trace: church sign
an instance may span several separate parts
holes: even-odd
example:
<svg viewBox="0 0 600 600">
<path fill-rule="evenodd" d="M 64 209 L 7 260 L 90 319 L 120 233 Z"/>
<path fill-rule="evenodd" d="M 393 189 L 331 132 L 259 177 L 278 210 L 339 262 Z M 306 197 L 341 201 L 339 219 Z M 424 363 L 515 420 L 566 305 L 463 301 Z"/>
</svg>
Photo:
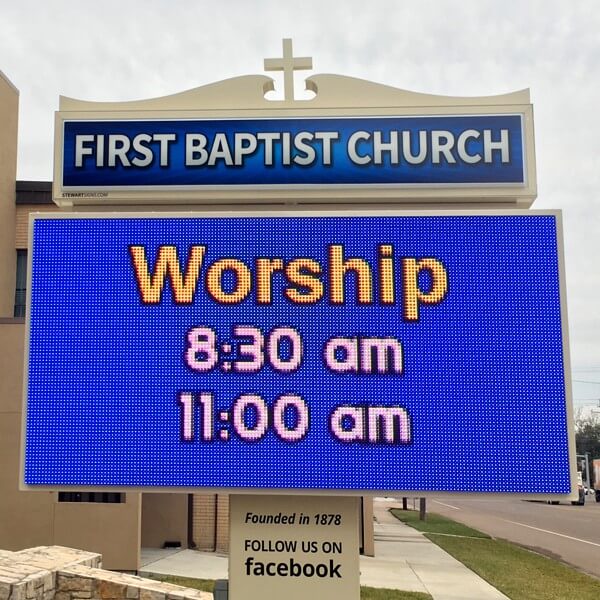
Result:
<svg viewBox="0 0 600 600">
<path fill-rule="evenodd" d="M 414 93 L 348 77 L 316 74 L 305 81 L 316 97 L 300 101 L 294 98 L 292 72 L 313 67 L 310 58 L 293 58 L 290 47 L 282 59 L 266 59 L 264 69 L 284 72 L 285 96 L 280 100 L 268 100 L 264 93 L 272 89 L 272 79 L 258 75 L 235 78 L 165 98 L 117 103 L 100 103 L 61 98 L 55 126 L 54 198 L 59 206 L 150 204 L 177 205 L 261 204 L 330 205 L 363 203 L 372 206 L 379 204 L 491 204 L 509 207 L 528 207 L 537 194 L 532 111 L 527 90 L 499 96 L 475 98 L 445 97 Z"/>
<path fill-rule="evenodd" d="M 98 190 L 182 188 L 217 186 L 309 186 L 372 185 L 389 186 L 526 185 L 522 114 L 482 115 L 443 116 L 190 120 L 66 120 L 63 125 L 62 185 L 64 190 Z"/>
<path fill-rule="evenodd" d="M 245 491 L 347 493 L 401 491 L 420 493 L 438 491 L 569 495 L 574 478 L 560 213 L 525 212 L 537 194 L 532 111 L 528 90 L 492 97 L 468 98 L 431 96 L 337 75 L 313 75 L 305 81 L 314 98 L 295 99 L 292 72 L 311 67 L 310 59 L 292 57 L 290 41 L 284 41 L 284 60 L 265 60 L 265 69 L 284 71 L 284 99 L 269 98 L 274 80 L 262 75 L 243 76 L 163 98 L 110 104 L 61 98 L 56 120 L 54 199 L 58 206 L 85 210 L 31 219 L 23 483 L 27 488 L 107 487 L 161 490 L 222 489 Z M 532 460 L 549 466 L 543 480 L 530 470 Z"/>
<path fill-rule="evenodd" d="M 231 493 L 229 596 L 232 600 L 321 597 L 349 600 L 359 599 L 359 494 L 484 493 L 567 500 L 576 483 L 560 212 L 527 210 L 537 195 L 532 109 L 528 89 L 490 97 L 445 97 L 416 93 L 346 76 L 314 74 L 305 79 L 307 94 L 294 95 L 294 71 L 312 68 L 312 59 L 293 57 L 291 40 L 284 40 L 282 59 L 265 59 L 265 71 L 283 71 L 283 97 L 277 96 L 273 79 L 262 74 L 237 77 L 169 96 L 125 102 L 91 102 L 62 97 L 55 118 L 53 198 L 63 212 L 30 217 L 21 489 L 31 490 L 114 490 Z M 361 523 L 367 540 L 372 519 L 366 512 Z M 531 466 L 544 463 L 544 478 Z"/>
</svg>

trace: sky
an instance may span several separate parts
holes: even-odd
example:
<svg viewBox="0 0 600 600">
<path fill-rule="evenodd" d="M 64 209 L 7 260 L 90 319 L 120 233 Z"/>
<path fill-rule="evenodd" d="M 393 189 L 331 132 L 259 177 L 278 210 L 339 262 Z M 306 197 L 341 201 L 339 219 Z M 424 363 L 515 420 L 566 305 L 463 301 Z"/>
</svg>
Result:
<svg viewBox="0 0 600 600">
<path fill-rule="evenodd" d="M 530 88 L 534 112 L 538 197 L 532 208 L 563 210 L 573 391 L 575 408 L 600 406 L 600 281 L 596 260 L 600 252 L 600 18 L 599 0 L 436 0 L 389 0 L 301 1 L 104 0 L 100 2 L 62 0 L 5 2 L 0 3 L 0 68 L 20 91 L 18 179 L 50 180 L 52 171 L 53 116 L 60 95 L 95 101 L 120 101 L 163 96 L 239 75 L 263 73 L 263 58 L 281 56 L 281 38 L 293 38 L 295 56 L 313 56 L 313 71 L 300 74 L 331 73 L 352 76 L 422 93 L 461 96 L 486 96 Z"/>
</svg>

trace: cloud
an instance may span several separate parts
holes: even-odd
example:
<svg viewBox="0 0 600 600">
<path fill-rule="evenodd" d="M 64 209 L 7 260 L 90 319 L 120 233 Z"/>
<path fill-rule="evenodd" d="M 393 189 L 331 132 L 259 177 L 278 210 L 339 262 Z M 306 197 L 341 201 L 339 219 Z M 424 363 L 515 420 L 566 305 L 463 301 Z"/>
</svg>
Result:
<svg viewBox="0 0 600 600">
<path fill-rule="evenodd" d="M 21 91 L 19 177 L 23 179 L 51 179 L 54 112 L 61 94 L 89 100 L 123 100 L 166 95 L 236 75 L 262 72 L 263 58 L 281 55 L 281 37 L 292 37 L 297 54 L 314 56 L 315 72 L 331 72 L 359 77 L 410 90 L 449 95 L 492 95 L 530 87 L 534 104 L 539 197 L 534 207 L 564 209 L 566 259 L 573 355 L 575 363 L 600 365 L 600 313 L 597 307 L 600 289 L 596 272 L 600 219 L 597 197 L 600 186 L 600 163 L 597 140 L 600 128 L 597 106 L 600 89 L 600 15 L 596 0 L 465 1 L 429 0 L 414 2 L 347 0 L 342 4 L 311 0 L 296 4 L 272 0 L 214 2 L 191 0 L 106 0 L 101 3 L 64 0 L 42 3 L 32 0 L 23 0 L 0 7 L 0 67 Z"/>
</svg>

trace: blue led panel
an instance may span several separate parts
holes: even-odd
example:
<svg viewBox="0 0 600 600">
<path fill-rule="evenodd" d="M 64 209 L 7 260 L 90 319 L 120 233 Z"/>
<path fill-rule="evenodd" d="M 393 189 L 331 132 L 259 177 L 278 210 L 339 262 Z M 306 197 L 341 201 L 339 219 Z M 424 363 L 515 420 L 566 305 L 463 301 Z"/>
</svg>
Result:
<svg viewBox="0 0 600 600">
<path fill-rule="evenodd" d="M 200 188 L 204 186 L 383 185 L 429 187 L 433 185 L 502 185 L 521 186 L 525 185 L 523 118 L 520 114 L 458 115 L 383 117 L 179 120 L 65 120 L 63 127 L 62 157 L 62 185 L 65 189 L 102 190 L 121 189 Z"/>
<path fill-rule="evenodd" d="M 31 486 L 87 486 L 202 487 L 342 490 L 570 493 L 570 485 L 557 214 L 518 213 L 510 215 L 171 218 L 157 217 L 86 218 L 74 215 L 38 218 L 32 222 L 31 284 L 24 482 Z"/>
</svg>

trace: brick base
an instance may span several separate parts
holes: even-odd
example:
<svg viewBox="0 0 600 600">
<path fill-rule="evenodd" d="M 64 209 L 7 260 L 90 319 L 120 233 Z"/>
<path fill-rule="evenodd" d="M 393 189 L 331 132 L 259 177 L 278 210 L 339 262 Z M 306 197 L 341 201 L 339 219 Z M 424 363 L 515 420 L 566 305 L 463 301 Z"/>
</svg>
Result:
<svg viewBox="0 0 600 600">
<path fill-rule="evenodd" d="M 212 600 L 213 595 L 209 593 L 130 575 L 112 572 L 100 569 L 102 555 L 58 546 L 34 548 L 17 552 L 0 551 L 0 600 Z"/>
</svg>

